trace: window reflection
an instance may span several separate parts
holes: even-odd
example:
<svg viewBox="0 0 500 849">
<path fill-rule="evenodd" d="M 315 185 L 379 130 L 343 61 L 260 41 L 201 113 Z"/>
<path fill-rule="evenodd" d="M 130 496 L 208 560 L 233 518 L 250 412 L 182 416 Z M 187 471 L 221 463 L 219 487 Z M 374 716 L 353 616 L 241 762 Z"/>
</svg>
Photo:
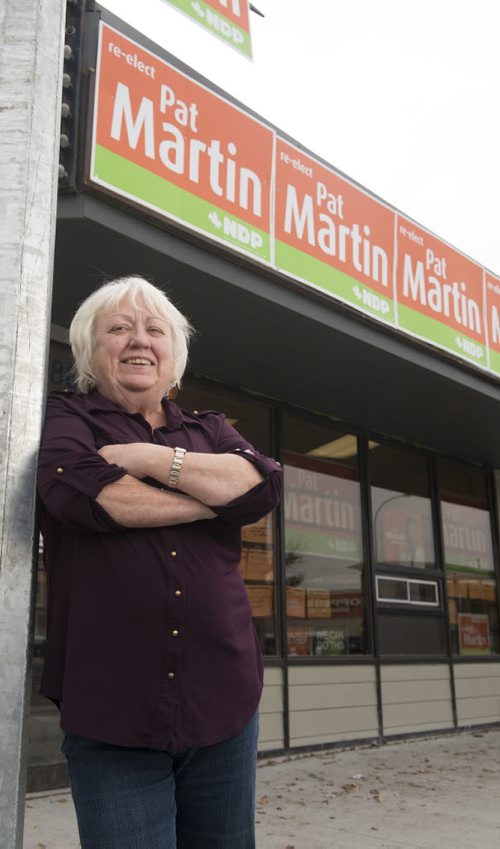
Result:
<svg viewBox="0 0 500 849">
<path fill-rule="evenodd" d="M 496 582 L 492 541 L 491 521 L 488 505 L 485 476 L 481 471 L 456 464 L 441 461 L 438 465 L 443 539 L 448 593 L 448 607 L 453 653 L 463 655 L 487 655 L 499 652 L 499 635 Z"/>
<path fill-rule="evenodd" d="M 316 425 L 311 427 L 290 417 L 285 421 L 285 443 L 288 449 L 285 455 L 284 482 L 284 499 L 286 566 L 286 598 L 288 654 L 298 656 L 324 656 L 357 654 L 365 651 L 364 606 L 362 585 L 363 575 L 363 559 L 360 496 L 357 466 L 357 440 L 355 436 L 343 434 Z"/>
<path fill-rule="evenodd" d="M 426 459 L 418 455 L 388 446 L 380 445 L 369 454 L 372 511 L 374 534 L 375 559 L 377 563 L 394 566 L 404 566 L 420 568 L 435 568 L 435 559 L 430 492 Z"/>
<path fill-rule="evenodd" d="M 373 522 L 375 533 L 375 560 L 380 563 L 424 568 L 434 566 L 434 547 L 432 531 L 432 519 L 430 499 L 376 487 L 372 487 Z"/>
<path fill-rule="evenodd" d="M 402 656 L 407 655 L 443 655 L 446 651 L 446 630 L 442 600 L 441 578 L 421 578 L 423 570 L 437 570 L 434 540 L 430 484 L 427 459 L 422 455 L 393 446 L 381 444 L 369 453 L 369 472 L 371 483 L 371 501 L 376 581 L 377 618 L 376 623 L 380 655 Z M 426 618 L 422 618 L 422 609 L 425 609 Z"/>
</svg>

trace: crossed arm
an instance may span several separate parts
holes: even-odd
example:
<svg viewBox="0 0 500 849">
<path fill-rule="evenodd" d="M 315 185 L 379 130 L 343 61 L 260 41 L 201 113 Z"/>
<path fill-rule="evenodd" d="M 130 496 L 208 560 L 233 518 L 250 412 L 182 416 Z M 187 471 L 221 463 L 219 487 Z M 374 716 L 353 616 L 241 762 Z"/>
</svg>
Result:
<svg viewBox="0 0 500 849">
<path fill-rule="evenodd" d="M 126 469 L 128 474 L 103 488 L 96 498 L 98 502 L 115 521 L 127 527 L 153 527 L 185 523 L 214 518 L 216 514 L 209 507 L 217 505 L 224 505 L 244 494 L 263 480 L 261 473 L 243 457 L 235 454 L 213 454 L 189 452 L 184 457 L 180 479 L 182 493 L 162 491 L 143 483 L 142 478 L 151 477 L 167 485 L 174 453 L 173 448 L 146 443 L 130 443 L 104 446 L 98 453 L 105 459 Z"/>
</svg>

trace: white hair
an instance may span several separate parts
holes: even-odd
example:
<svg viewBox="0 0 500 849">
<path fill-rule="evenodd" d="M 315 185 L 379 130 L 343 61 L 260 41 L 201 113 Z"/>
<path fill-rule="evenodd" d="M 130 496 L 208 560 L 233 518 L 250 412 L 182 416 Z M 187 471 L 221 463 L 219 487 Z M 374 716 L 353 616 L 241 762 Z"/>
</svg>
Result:
<svg viewBox="0 0 500 849">
<path fill-rule="evenodd" d="M 95 327 L 97 315 L 101 312 L 107 312 L 117 307 L 127 297 L 135 307 L 143 305 L 153 314 L 167 321 L 171 331 L 174 362 L 173 385 L 179 386 L 187 364 L 188 344 L 192 329 L 188 321 L 167 297 L 165 293 L 141 277 L 130 276 L 120 278 L 104 284 L 90 295 L 79 307 L 70 325 L 69 335 L 72 352 L 75 362 L 74 371 L 76 387 L 82 393 L 88 393 L 97 386 L 92 364 L 95 345 Z"/>
</svg>

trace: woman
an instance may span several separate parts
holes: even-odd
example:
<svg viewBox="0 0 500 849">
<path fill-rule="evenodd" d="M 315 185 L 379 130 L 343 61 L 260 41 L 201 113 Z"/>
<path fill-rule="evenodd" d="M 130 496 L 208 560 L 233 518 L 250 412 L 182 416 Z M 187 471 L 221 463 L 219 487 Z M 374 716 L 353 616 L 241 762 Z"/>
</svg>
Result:
<svg viewBox="0 0 500 849">
<path fill-rule="evenodd" d="M 168 399 L 169 392 L 180 383 L 186 364 L 190 325 L 162 292 L 140 278 L 128 277 L 102 286 L 79 307 L 69 331 L 75 361 L 77 394 L 50 396 L 39 462 L 39 487 L 49 599 L 47 647 L 41 693 L 60 704 L 64 742 L 83 849 L 251 849 L 254 845 L 254 810 L 258 704 L 262 687 L 262 663 L 246 592 L 238 570 L 241 546 L 241 526 L 258 520 L 277 505 L 281 483 L 280 464 L 261 455 L 216 412 L 189 413 Z"/>
</svg>

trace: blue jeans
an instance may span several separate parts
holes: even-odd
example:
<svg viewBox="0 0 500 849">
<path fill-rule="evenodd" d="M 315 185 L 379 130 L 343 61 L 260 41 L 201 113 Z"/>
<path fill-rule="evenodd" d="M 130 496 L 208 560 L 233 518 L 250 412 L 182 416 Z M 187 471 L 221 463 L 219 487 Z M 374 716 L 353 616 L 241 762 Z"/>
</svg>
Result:
<svg viewBox="0 0 500 849">
<path fill-rule="evenodd" d="M 222 743 L 176 753 L 114 746 L 71 734 L 65 736 L 62 749 L 67 759 L 82 849 L 255 849 L 254 819 L 258 713 L 241 733 Z"/>
</svg>

